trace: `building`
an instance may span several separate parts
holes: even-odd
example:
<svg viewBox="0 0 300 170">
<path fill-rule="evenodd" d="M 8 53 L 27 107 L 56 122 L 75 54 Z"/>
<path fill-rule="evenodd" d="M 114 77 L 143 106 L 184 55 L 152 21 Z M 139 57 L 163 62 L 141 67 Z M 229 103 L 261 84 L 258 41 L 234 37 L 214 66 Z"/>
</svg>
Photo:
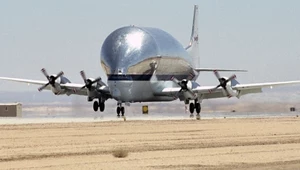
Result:
<svg viewBox="0 0 300 170">
<path fill-rule="evenodd" d="M 0 117 L 22 117 L 22 104 L 20 103 L 0 103 Z"/>
</svg>

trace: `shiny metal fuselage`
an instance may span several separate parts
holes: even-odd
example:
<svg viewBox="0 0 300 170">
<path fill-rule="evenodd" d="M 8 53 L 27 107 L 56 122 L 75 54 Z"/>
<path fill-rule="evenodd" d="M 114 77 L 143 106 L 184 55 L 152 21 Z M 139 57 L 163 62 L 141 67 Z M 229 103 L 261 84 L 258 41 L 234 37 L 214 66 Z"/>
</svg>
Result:
<svg viewBox="0 0 300 170">
<path fill-rule="evenodd" d="M 184 48 L 176 39 L 166 32 L 156 28 L 129 26 L 118 29 L 111 33 L 105 40 L 102 46 L 101 53 L 101 64 L 107 75 L 108 79 L 108 85 L 113 98 L 121 102 L 137 102 L 160 101 L 171 101 L 175 99 L 174 96 L 160 96 L 156 94 L 166 87 L 179 87 L 171 79 L 172 75 L 179 80 L 186 79 L 191 80 L 196 79 L 198 75 L 193 69 L 192 59 Z"/>
</svg>

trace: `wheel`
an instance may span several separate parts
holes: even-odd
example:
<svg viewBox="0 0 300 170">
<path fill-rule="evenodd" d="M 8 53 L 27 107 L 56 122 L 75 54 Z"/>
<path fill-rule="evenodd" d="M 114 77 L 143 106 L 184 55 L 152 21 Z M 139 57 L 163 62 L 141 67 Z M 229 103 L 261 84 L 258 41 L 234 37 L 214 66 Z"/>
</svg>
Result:
<svg viewBox="0 0 300 170">
<path fill-rule="evenodd" d="M 196 103 L 195 105 L 196 113 L 198 113 L 198 115 L 201 111 L 201 107 L 200 103 Z"/>
<path fill-rule="evenodd" d="M 94 111 L 97 112 L 99 107 L 99 105 L 97 101 L 94 101 L 93 106 Z"/>
<path fill-rule="evenodd" d="M 106 103 L 102 102 L 100 103 L 99 104 L 100 110 L 102 113 L 105 109 L 105 104 Z"/>
<path fill-rule="evenodd" d="M 125 111 L 124 107 L 121 107 L 121 112 L 123 118 L 124 116 Z"/>
<path fill-rule="evenodd" d="M 194 103 L 190 103 L 189 108 L 191 114 L 195 113 L 194 112 L 195 107 Z"/>
<path fill-rule="evenodd" d="M 117 107 L 117 116 L 120 117 L 120 111 L 121 111 L 120 107 Z"/>
</svg>

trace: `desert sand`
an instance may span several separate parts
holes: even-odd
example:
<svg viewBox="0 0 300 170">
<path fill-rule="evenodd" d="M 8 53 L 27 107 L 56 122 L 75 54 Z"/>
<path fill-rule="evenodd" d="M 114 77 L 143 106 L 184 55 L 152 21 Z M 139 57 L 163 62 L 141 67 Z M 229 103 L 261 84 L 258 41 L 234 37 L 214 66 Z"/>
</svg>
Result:
<svg viewBox="0 0 300 170">
<path fill-rule="evenodd" d="M 201 120 L 181 120 L 121 121 L 74 123 L 54 123 L 7 125 L 0 125 L 0 169 L 119 169 L 202 169 L 300 169 L 300 118 L 296 117 L 284 118 L 219 119 Z M 128 150 L 128 156 L 124 158 L 116 158 L 111 154 L 118 149 Z"/>
</svg>

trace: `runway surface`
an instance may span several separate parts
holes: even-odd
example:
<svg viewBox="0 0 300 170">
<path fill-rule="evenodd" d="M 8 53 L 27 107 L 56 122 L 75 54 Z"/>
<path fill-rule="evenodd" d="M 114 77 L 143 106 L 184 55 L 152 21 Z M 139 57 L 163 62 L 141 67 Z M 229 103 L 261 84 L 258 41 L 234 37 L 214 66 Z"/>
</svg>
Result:
<svg viewBox="0 0 300 170">
<path fill-rule="evenodd" d="M 18 124 L 0 124 L 0 169 L 199 169 L 203 168 L 208 169 L 296 169 L 300 167 L 300 117 L 275 117 L 273 118 L 253 118 L 205 119 L 200 121 L 188 119 L 182 120 L 142 120 L 116 121 L 101 121 L 100 119 L 88 122 L 58 123 Z M 113 151 L 121 148 L 127 150 L 130 154 L 125 158 L 116 158 L 111 155 Z"/>
<path fill-rule="evenodd" d="M 118 119 L 114 113 L 108 114 L 110 113 L 102 113 L 98 112 L 74 114 L 73 112 L 57 112 L 50 114 L 43 112 L 40 113 L 32 111 L 26 111 L 22 113 L 23 118 L 0 118 L 0 125 L 9 124 L 17 124 L 40 123 L 55 123 L 90 122 L 116 121 L 123 121 L 122 117 Z M 213 119 L 236 118 L 267 118 L 274 117 L 272 118 L 281 117 L 294 117 L 299 116 L 299 112 L 202 112 L 201 115 L 201 119 Z M 146 120 L 144 121 L 151 120 L 190 120 L 190 113 L 180 113 L 174 112 L 176 113 L 151 113 L 147 115 L 144 115 L 140 113 L 136 114 L 128 113 L 126 115 L 127 120 Z"/>
</svg>

